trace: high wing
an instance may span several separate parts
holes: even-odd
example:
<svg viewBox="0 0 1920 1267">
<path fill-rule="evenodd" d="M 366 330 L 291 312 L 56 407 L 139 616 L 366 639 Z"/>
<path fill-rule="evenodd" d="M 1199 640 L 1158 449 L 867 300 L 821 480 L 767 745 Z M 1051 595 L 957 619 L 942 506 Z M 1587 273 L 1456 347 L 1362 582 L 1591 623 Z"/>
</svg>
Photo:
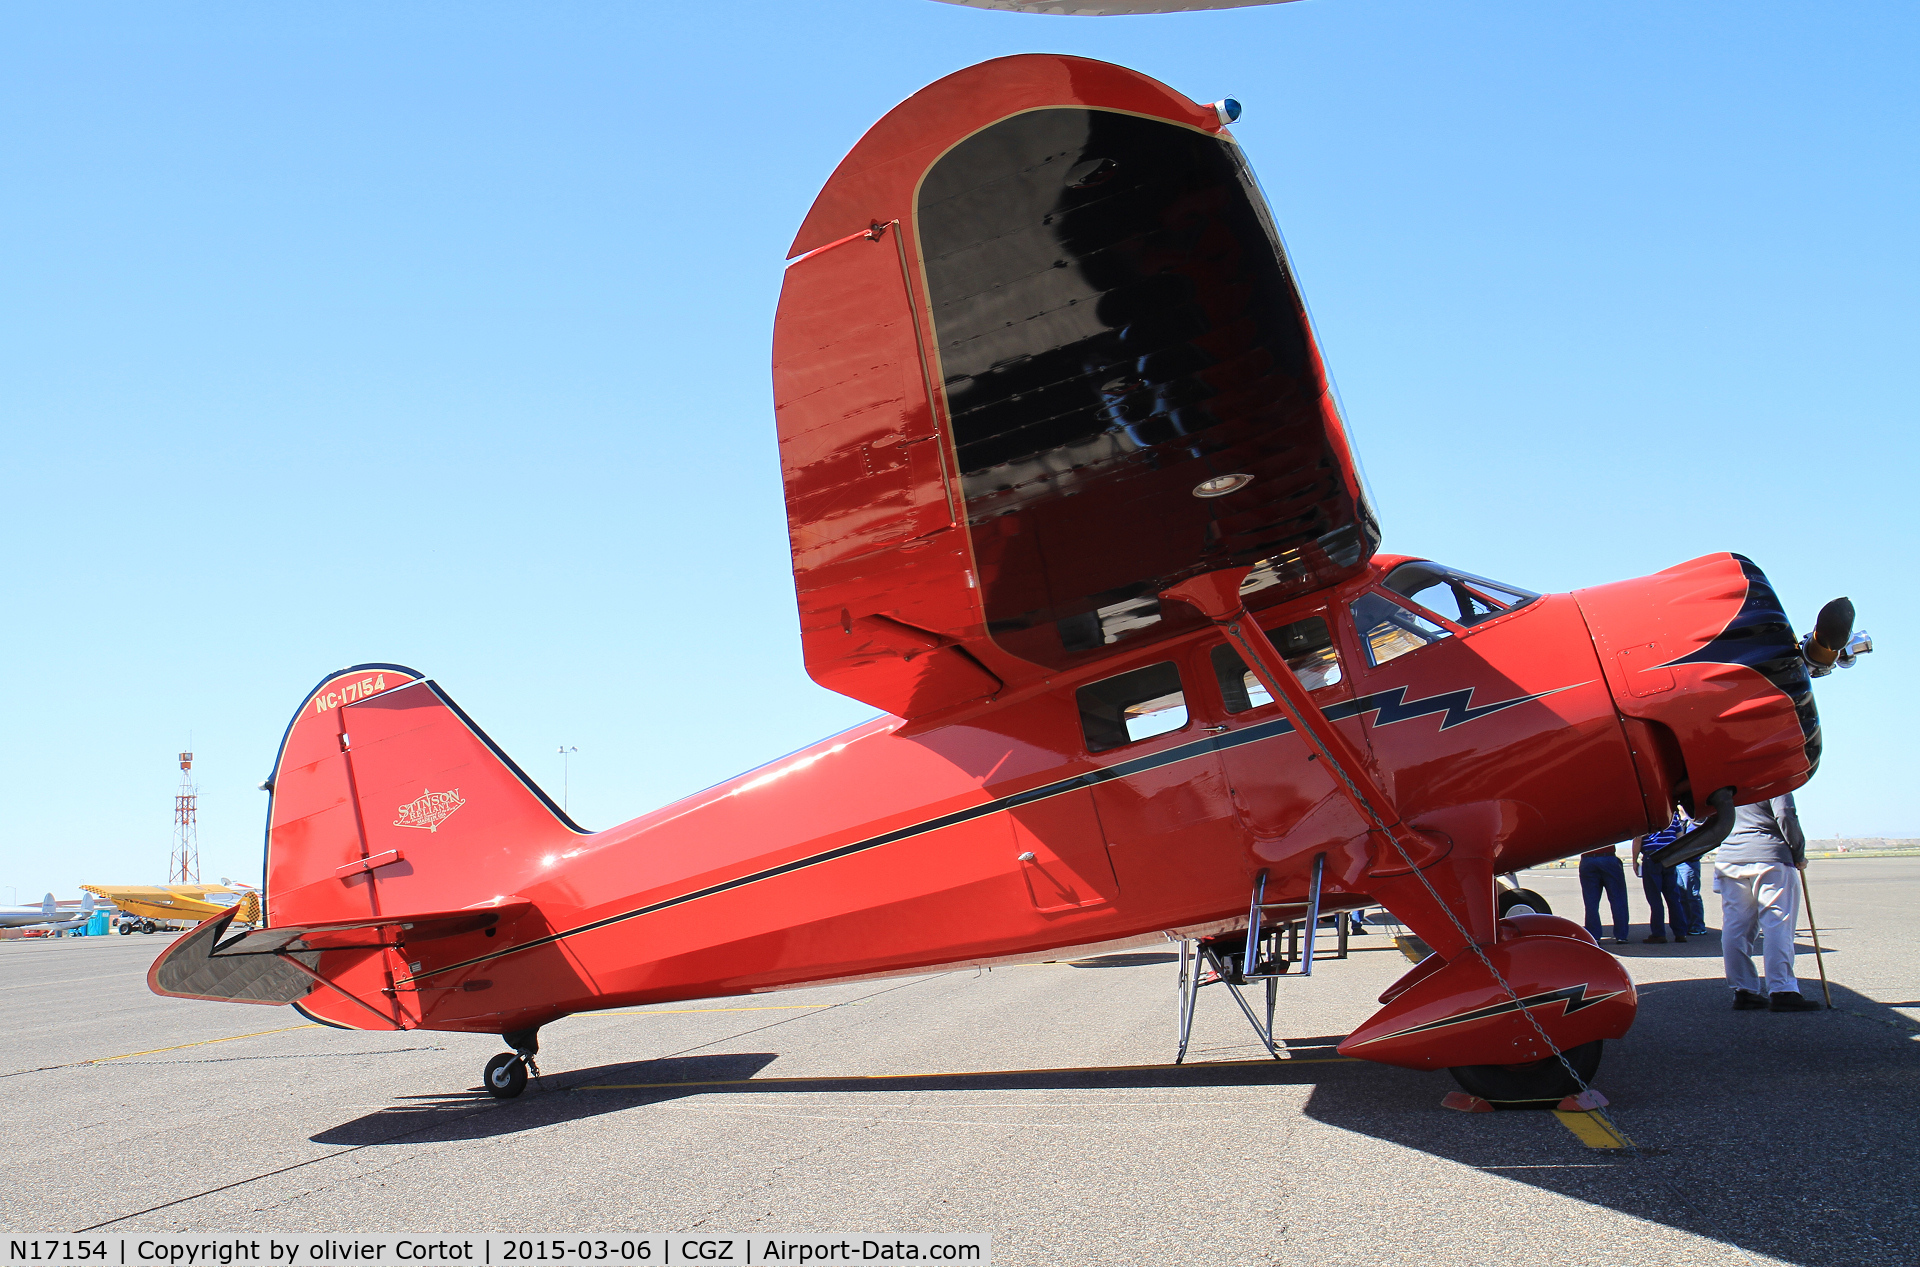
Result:
<svg viewBox="0 0 1920 1267">
<path fill-rule="evenodd" d="M 145 918 L 188 921 L 200 921 L 227 911 L 231 907 L 206 901 L 200 896 L 184 893 L 175 888 L 134 885 L 111 886 L 83 885 L 82 889 L 107 900 L 130 914 Z M 179 886 L 180 888 L 199 889 L 204 893 L 210 886 Z"/>
<path fill-rule="evenodd" d="M 989 61 L 938 81 L 897 106 L 856 144 L 820 194 L 793 244 L 775 329 L 774 384 L 805 660 L 816 682 L 911 719 L 1014 689 L 1059 669 L 1190 629 L 1202 617 L 1185 604 L 1158 601 L 1166 588 L 1196 574 L 1248 565 L 1247 604 L 1257 608 L 1357 575 L 1374 551 L 1379 535 L 1280 239 L 1251 172 L 1217 111 L 1131 70 L 1072 56 L 1026 55 Z"/>
</svg>

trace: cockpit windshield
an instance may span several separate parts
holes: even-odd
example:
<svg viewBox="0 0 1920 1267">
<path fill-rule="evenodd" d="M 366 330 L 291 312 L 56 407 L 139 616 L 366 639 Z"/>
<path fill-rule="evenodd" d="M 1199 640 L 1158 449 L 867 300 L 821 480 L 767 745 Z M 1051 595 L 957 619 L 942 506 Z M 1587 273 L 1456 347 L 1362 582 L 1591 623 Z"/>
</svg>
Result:
<svg viewBox="0 0 1920 1267">
<path fill-rule="evenodd" d="M 1401 564 L 1385 578 L 1382 586 L 1464 627 L 1469 627 L 1525 605 L 1540 596 L 1535 593 L 1426 561 Z"/>
</svg>

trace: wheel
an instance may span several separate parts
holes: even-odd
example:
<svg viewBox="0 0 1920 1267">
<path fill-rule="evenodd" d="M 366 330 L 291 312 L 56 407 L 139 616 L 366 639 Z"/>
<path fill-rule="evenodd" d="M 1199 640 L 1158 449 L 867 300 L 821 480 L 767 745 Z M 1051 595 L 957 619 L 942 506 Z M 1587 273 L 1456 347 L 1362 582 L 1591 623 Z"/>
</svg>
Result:
<svg viewBox="0 0 1920 1267">
<path fill-rule="evenodd" d="M 118 933 L 124 936 L 131 935 L 133 929 L 130 923 L 123 923 L 118 926 Z"/>
<path fill-rule="evenodd" d="M 150 935 L 156 931 L 156 925 L 151 920 L 143 921 L 141 925 L 141 933 Z"/>
<path fill-rule="evenodd" d="M 1581 1089 L 1557 1057 L 1516 1065 L 1481 1065 L 1452 1067 L 1449 1071 L 1464 1090 L 1491 1103 L 1497 1109 L 1551 1109 L 1564 1097 L 1577 1093 Z M 1603 1040 L 1596 1040 L 1565 1051 L 1565 1057 L 1582 1080 L 1590 1084 L 1601 1060 Z"/>
<path fill-rule="evenodd" d="M 1540 894 L 1528 889 L 1501 890 L 1498 896 L 1498 915 L 1501 919 L 1512 914 L 1552 914 L 1550 905 Z"/>
<path fill-rule="evenodd" d="M 527 1071 L 523 1057 L 513 1053 L 502 1053 L 491 1059 L 484 1068 L 483 1081 L 486 1088 L 493 1097 L 501 1099 L 514 1098 L 521 1094 L 527 1084 Z"/>
</svg>

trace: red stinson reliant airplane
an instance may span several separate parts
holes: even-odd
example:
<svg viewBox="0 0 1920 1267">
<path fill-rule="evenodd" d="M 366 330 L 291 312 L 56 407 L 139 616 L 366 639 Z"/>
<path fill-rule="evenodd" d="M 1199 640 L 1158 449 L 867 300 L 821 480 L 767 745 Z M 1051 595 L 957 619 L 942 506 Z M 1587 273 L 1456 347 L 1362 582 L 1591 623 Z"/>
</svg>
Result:
<svg viewBox="0 0 1920 1267">
<path fill-rule="evenodd" d="M 1815 770 L 1821 742 L 1808 674 L 1847 660 L 1852 608 L 1832 604 L 1803 644 L 1760 568 L 1736 554 L 1704 556 L 1650 576 L 1551 596 L 1375 549 L 1380 535 L 1277 231 L 1228 124 L 1237 106 L 1198 104 L 1138 72 L 1080 58 L 1037 54 L 989 61 L 927 86 L 874 125 L 833 173 L 794 240 L 774 335 L 774 386 L 805 661 L 812 678 L 885 714 L 768 765 L 604 832 L 580 829 L 431 681 L 400 665 L 366 664 L 328 676 L 298 707 L 269 780 L 265 928 L 224 940 L 226 915 L 174 943 L 149 974 L 160 994 L 294 1006 L 336 1027 L 502 1033 L 511 1049 L 485 1071 L 495 1095 L 519 1093 L 542 1028 L 567 1014 L 1194 938 L 1218 980 L 1261 980 L 1289 970 L 1268 929 L 1380 905 L 1432 948 L 1338 1050 L 1415 1070 L 1447 1068 L 1488 1098 L 1535 1102 L 1580 1086 L 1637 1009 L 1630 977 L 1581 927 L 1548 914 L 1500 915 L 1494 877 L 1660 828 L 1676 802 L 1708 820 L 1667 857 L 1696 856 L 1726 834 L 1734 807 L 1796 789 Z"/>
</svg>

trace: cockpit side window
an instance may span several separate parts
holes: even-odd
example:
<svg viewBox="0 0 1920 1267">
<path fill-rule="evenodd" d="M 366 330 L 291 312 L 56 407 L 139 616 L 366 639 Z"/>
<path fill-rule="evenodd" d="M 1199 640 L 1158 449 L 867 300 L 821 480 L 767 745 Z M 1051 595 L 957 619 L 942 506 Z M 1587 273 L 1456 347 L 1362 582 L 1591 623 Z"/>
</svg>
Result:
<svg viewBox="0 0 1920 1267">
<path fill-rule="evenodd" d="M 1268 636 L 1302 684 L 1310 691 L 1338 683 L 1342 676 L 1340 662 L 1325 619 L 1317 615 L 1268 631 Z M 1238 713 L 1272 703 L 1272 696 L 1249 669 L 1235 647 L 1223 643 L 1212 650 L 1211 659 L 1227 713 Z"/>
<path fill-rule="evenodd" d="M 1179 729 L 1188 723 L 1188 713 L 1177 667 L 1169 661 L 1109 678 L 1079 689 L 1075 695 L 1089 752 L 1099 752 Z"/>
<path fill-rule="evenodd" d="M 1353 603 L 1351 608 L 1356 631 L 1372 663 L 1376 667 L 1431 643 L 1452 636 L 1452 631 L 1432 622 L 1375 591 L 1368 591 Z"/>
<path fill-rule="evenodd" d="M 1508 584 L 1492 581 L 1427 561 L 1404 563 L 1391 572 L 1382 583 L 1384 588 L 1408 598 L 1419 605 L 1464 627 L 1469 627 L 1532 602 L 1539 595 Z"/>
</svg>

